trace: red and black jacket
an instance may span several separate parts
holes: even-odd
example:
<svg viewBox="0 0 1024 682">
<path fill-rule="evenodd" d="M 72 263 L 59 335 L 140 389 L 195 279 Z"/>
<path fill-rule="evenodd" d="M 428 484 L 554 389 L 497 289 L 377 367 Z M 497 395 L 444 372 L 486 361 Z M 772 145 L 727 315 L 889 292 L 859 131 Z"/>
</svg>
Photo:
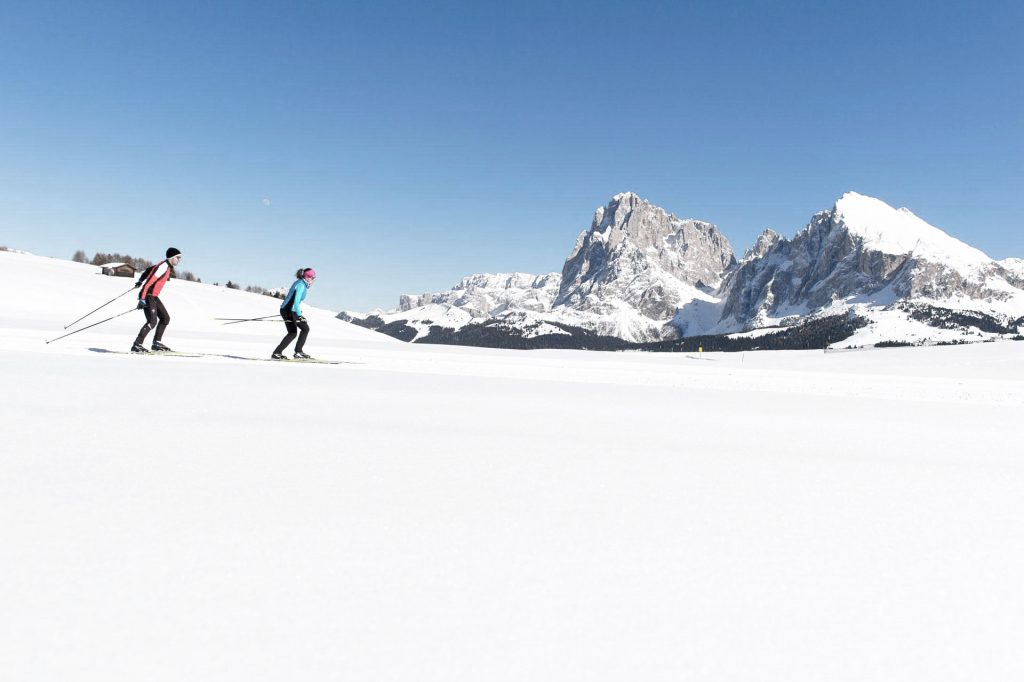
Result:
<svg viewBox="0 0 1024 682">
<path fill-rule="evenodd" d="M 173 272 L 173 267 L 169 264 L 168 260 L 163 260 L 145 271 L 140 279 L 140 286 L 139 299 L 143 300 L 150 296 L 158 297 L 160 294 L 164 285 L 170 277 Z"/>
</svg>

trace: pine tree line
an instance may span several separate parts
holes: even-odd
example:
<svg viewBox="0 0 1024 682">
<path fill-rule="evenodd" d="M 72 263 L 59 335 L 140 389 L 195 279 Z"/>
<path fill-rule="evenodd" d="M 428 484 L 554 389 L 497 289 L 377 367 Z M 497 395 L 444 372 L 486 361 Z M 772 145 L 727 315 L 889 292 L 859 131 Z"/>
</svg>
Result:
<svg viewBox="0 0 1024 682">
<path fill-rule="evenodd" d="M 147 259 L 139 258 L 124 254 L 116 253 L 112 253 L 96 252 L 90 261 L 87 256 L 85 250 L 77 250 L 72 258 L 73 262 L 86 263 L 97 266 L 105 265 L 109 263 L 124 263 L 132 266 L 135 270 L 140 271 L 151 266 L 153 263 Z"/>
<path fill-rule="evenodd" d="M 978 312 L 940 308 L 923 304 L 902 303 L 898 307 L 902 310 L 908 312 L 911 318 L 937 328 L 945 329 L 962 330 L 973 328 L 982 332 L 998 334 L 1011 334 L 1017 332 L 1023 319 L 1014 320 L 1005 316 L 1001 319 L 994 316 Z"/>
<path fill-rule="evenodd" d="M 493 320 L 467 325 L 457 330 L 432 325 L 428 333 L 416 343 L 444 344 L 526 350 L 539 349 L 572 349 L 612 351 L 631 350 L 654 352 L 695 352 L 699 350 L 733 352 L 760 350 L 789 350 L 822 349 L 852 336 L 855 331 L 868 323 L 864 318 L 851 314 L 814 319 L 799 325 L 757 337 L 731 337 L 727 335 L 698 336 L 648 343 L 631 343 L 616 337 L 599 335 L 584 329 L 564 324 L 556 324 L 567 333 L 525 337 L 519 329 L 507 327 Z M 400 320 L 376 328 L 376 330 L 404 341 L 412 341 L 417 331 Z"/>
</svg>

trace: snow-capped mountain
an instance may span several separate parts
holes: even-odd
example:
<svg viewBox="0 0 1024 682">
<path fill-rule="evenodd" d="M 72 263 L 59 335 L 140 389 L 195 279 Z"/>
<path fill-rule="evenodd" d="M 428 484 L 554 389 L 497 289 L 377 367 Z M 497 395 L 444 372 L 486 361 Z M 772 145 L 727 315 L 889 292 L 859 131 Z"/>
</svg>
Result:
<svg viewBox="0 0 1024 682">
<path fill-rule="evenodd" d="M 506 333 L 527 339 L 547 334 L 587 334 L 643 343 L 684 336 L 745 333 L 770 327 L 799 325 L 807 321 L 840 314 L 857 316 L 857 341 L 956 341 L 1014 332 L 1024 320 L 1024 258 L 997 261 L 917 217 L 912 212 L 854 192 L 845 193 L 830 210 L 820 211 L 791 240 L 767 228 L 737 264 L 729 241 L 711 223 L 677 217 L 629 192 L 617 195 L 596 212 L 589 228 L 581 232 L 561 272 L 538 276 L 519 273 L 469 276 L 447 292 L 402 297 L 398 311 L 374 314 L 372 325 L 410 340 L 421 340 L 438 330 L 457 331 L 474 324 L 488 328 L 483 346 Z"/>
<path fill-rule="evenodd" d="M 557 272 L 539 276 L 521 273 L 500 273 L 496 274 L 478 274 L 465 277 L 449 291 L 414 295 L 404 295 L 400 297 L 399 312 L 407 312 L 426 305 L 448 305 L 462 309 L 475 318 L 485 318 L 497 315 L 507 310 L 542 312 L 550 310 L 559 290 L 561 278 Z"/>
<path fill-rule="evenodd" d="M 839 306 L 858 305 L 862 308 L 885 308 L 901 301 L 1014 317 L 1024 313 L 1024 291 L 1020 287 L 1020 280 L 1010 268 L 920 219 L 906 208 L 895 209 L 877 199 L 850 192 L 841 196 L 832 209 L 815 214 L 809 225 L 790 240 L 765 232 L 755 247 L 729 275 L 719 292 L 722 312 L 709 328 L 689 323 L 685 311 L 678 318 L 684 334 L 735 331 L 768 326 L 795 316 L 806 316 Z"/>
<path fill-rule="evenodd" d="M 581 232 L 560 274 L 480 274 L 466 277 L 447 292 L 401 296 L 398 310 L 374 315 L 385 324 L 405 320 L 420 339 L 440 317 L 437 306 L 450 306 L 469 314 L 464 323 L 495 318 L 502 328 L 513 328 L 530 337 L 542 330 L 557 330 L 569 326 L 631 341 L 654 341 L 676 334 L 669 323 L 679 307 L 693 300 L 715 301 L 711 294 L 721 283 L 724 271 L 736 262 L 730 244 L 714 225 L 696 220 L 682 220 L 632 193 L 621 193 L 596 212 L 589 228 Z"/>
<path fill-rule="evenodd" d="M 550 311 L 560 283 L 560 274 L 554 273 L 539 276 L 521 273 L 474 274 L 464 278 L 448 291 L 401 296 L 398 309 L 390 311 L 375 310 L 367 315 L 343 311 L 338 318 L 378 329 L 386 327 L 399 330 L 396 335 L 408 341 L 418 340 L 428 335 L 433 326 L 449 330 L 460 330 L 466 325 L 509 316 L 509 320 L 502 323 L 515 325 L 534 334 L 553 333 L 557 330 L 532 317 L 534 313 L 542 314 Z"/>
</svg>

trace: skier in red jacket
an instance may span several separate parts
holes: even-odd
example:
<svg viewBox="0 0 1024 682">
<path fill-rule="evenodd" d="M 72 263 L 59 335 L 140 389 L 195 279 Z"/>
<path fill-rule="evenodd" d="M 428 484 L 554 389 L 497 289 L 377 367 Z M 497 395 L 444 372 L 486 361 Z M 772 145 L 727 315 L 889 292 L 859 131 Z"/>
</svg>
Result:
<svg viewBox="0 0 1024 682">
<path fill-rule="evenodd" d="M 142 310 L 146 317 L 146 323 L 141 329 L 131 349 L 133 353 L 150 353 L 143 345 L 146 337 L 155 326 L 156 330 L 151 349 L 158 352 L 169 352 L 173 350 L 162 343 L 162 336 L 170 321 L 170 317 L 159 297 L 164 285 L 173 274 L 174 268 L 181 260 L 181 251 L 172 247 L 166 250 L 166 259 L 147 269 L 135 286 L 140 287 L 138 308 Z"/>
</svg>

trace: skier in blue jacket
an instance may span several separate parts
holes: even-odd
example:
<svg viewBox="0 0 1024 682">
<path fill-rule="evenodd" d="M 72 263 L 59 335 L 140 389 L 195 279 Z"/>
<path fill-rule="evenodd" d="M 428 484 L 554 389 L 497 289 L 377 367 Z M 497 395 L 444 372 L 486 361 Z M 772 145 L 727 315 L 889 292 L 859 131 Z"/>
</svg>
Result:
<svg viewBox="0 0 1024 682">
<path fill-rule="evenodd" d="M 316 277 L 315 271 L 311 267 L 297 270 L 296 279 L 280 307 L 280 313 L 286 325 L 287 333 L 270 357 L 276 360 L 286 360 L 287 358 L 283 353 L 286 347 L 295 339 L 298 331 L 298 340 L 295 347 L 294 359 L 308 359 L 312 357 L 302 351 L 309 332 L 309 326 L 301 311 L 301 304 L 307 295 L 309 289 Z"/>
</svg>

